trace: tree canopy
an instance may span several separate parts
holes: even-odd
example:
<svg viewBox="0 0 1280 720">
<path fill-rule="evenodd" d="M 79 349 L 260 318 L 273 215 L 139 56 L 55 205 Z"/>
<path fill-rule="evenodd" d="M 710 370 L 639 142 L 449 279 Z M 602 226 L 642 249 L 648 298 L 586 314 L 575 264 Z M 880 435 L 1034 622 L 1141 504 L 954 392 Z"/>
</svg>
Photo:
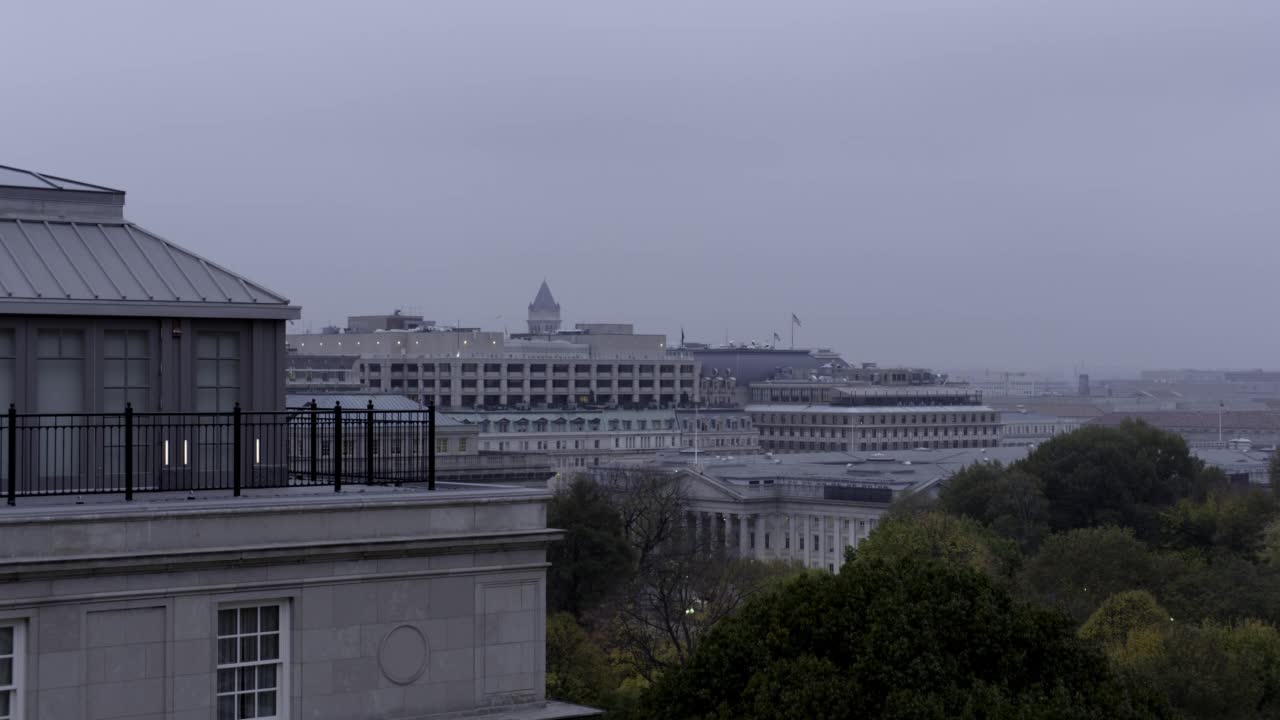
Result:
<svg viewBox="0 0 1280 720">
<path fill-rule="evenodd" d="M 663 676 L 646 697 L 647 716 L 658 718 L 841 718 L 859 716 L 882 718 L 1027 717 L 1084 718 L 1163 718 L 1160 704 L 1130 692 L 1109 669 L 1103 655 L 1076 635 L 1064 617 L 1014 600 L 1002 583 L 966 565 L 937 558 L 910 556 L 898 560 L 868 559 L 847 564 L 838 576 L 803 575 L 781 590 L 752 599 L 741 612 L 713 628 L 688 664 Z"/>
<path fill-rule="evenodd" d="M 623 534 L 621 518 L 602 489 L 588 479 L 579 478 L 554 495 L 548 506 L 548 527 L 565 529 L 565 537 L 549 548 L 548 557 L 551 566 L 548 572 L 548 607 L 553 611 L 566 611 L 578 616 L 595 605 L 629 576 L 633 553 Z"/>
</svg>

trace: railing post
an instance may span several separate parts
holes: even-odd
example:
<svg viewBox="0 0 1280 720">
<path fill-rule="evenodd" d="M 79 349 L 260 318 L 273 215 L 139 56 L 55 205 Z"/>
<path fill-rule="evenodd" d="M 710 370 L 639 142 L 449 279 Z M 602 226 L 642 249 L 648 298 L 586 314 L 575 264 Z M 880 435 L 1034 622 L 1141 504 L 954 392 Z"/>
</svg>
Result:
<svg viewBox="0 0 1280 720">
<path fill-rule="evenodd" d="M 366 440 L 365 445 L 366 485 L 372 485 L 374 481 L 374 449 L 375 445 L 374 436 L 374 419 L 373 402 L 370 398 L 366 411 L 366 425 L 365 430 Z"/>
<path fill-rule="evenodd" d="M 16 481 L 17 465 L 16 461 L 17 449 L 17 420 L 16 407 L 12 402 L 8 409 L 8 423 L 6 431 L 8 443 L 7 464 L 7 504 L 13 507 L 16 503 Z"/>
<path fill-rule="evenodd" d="M 240 405 L 237 401 L 233 410 L 233 493 L 235 497 L 241 496 L 243 463 L 242 450 L 242 418 Z"/>
<path fill-rule="evenodd" d="M 310 483 L 313 485 L 317 484 L 318 470 L 318 414 L 316 402 L 313 398 L 310 405 L 309 421 L 310 439 L 310 463 L 309 467 Z"/>
<path fill-rule="evenodd" d="M 433 492 L 436 488 L 436 410 L 434 402 L 428 403 L 428 490 Z"/>
<path fill-rule="evenodd" d="M 341 403 L 337 402 L 334 408 L 333 450 L 334 464 L 334 489 L 336 493 L 341 491 L 343 468 L 343 424 Z"/>
<path fill-rule="evenodd" d="M 133 434 L 133 409 L 131 403 L 126 403 L 124 414 L 124 443 L 125 449 L 124 464 L 125 486 L 125 501 L 132 501 L 133 497 L 134 484 L 133 451 L 134 447 Z"/>
</svg>

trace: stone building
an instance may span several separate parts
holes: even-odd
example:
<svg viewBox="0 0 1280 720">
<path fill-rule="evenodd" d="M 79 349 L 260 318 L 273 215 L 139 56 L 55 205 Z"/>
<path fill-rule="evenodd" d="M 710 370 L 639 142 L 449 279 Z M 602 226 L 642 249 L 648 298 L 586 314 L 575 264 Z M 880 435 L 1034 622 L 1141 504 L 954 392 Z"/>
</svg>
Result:
<svg viewBox="0 0 1280 720">
<path fill-rule="evenodd" d="M 627 326 L 608 326 L 612 333 L 589 329 L 537 337 L 509 337 L 499 331 L 455 330 L 289 335 L 289 345 L 303 356 L 357 356 L 357 378 L 365 392 L 395 392 L 441 408 L 535 409 L 580 407 L 663 408 L 698 401 L 698 365 L 688 354 L 667 350 L 665 336 L 636 334 Z"/>
<path fill-rule="evenodd" d="M 752 423 L 751 414 L 740 408 L 696 408 L 676 410 L 676 414 L 681 434 L 681 447 L 688 451 L 696 450 L 700 453 L 725 454 L 743 454 L 754 453 L 759 450 L 759 433 Z"/>
<path fill-rule="evenodd" d="M 981 393 L 961 388 L 939 387 L 884 387 L 796 381 L 773 381 L 751 385 L 752 402 L 746 409 L 760 433 L 760 448 L 776 452 L 905 450 L 919 448 L 946 449 L 994 447 L 999 444 L 1000 414 L 982 403 Z"/>
<path fill-rule="evenodd" d="M 298 312 L 286 299 L 122 219 L 123 191 L 0 167 L 0 391 L 13 410 L 0 416 L 0 486 L 8 502 L 0 507 L 0 717 L 17 719 L 196 720 L 468 717 L 493 710 L 513 719 L 577 717 L 594 711 L 544 700 L 545 549 L 560 533 L 546 528 L 546 491 L 449 483 L 403 473 L 388 481 L 385 462 L 366 456 L 344 468 L 307 473 L 293 449 L 295 413 L 285 410 L 284 322 Z M 188 480 L 178 491 L 162 480 L 176 477 Z M 374 431 L 389 427 L 375 416 Z"/>
</svg>

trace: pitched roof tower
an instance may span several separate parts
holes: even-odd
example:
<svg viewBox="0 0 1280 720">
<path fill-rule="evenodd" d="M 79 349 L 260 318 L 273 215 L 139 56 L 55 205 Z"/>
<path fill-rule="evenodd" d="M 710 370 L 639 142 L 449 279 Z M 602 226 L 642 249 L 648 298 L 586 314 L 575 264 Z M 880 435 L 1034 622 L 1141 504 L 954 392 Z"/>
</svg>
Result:
<svg viewBox="0 0 1280 720">
<path fill-rule="evenodd" d="M 560 306 L 555 300 L 545 279 L 541 285 L 533 301 L 528 307 L 528 331 L 532 334 L 551 334 L 556 332 L 560 329 L 561 323 Z"/>
</svg>

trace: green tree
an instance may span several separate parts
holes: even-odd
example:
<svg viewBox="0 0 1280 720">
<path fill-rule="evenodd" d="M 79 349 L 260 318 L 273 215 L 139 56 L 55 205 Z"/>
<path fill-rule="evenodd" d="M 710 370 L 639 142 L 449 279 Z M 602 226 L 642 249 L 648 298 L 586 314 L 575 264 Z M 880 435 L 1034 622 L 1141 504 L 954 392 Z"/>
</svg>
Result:
<svg viewBox="0 0 1280 720">
<path fill-rule="evenodd" d="M 1117 593 L 1138 589 L 1157 591 L 1162 587 L 1166 572 L 1162 558 L 1155 557 L 1129 528 L 1103 527 L 1078 529 L 1048 537 L 1040 548 L 1039 552 L 1024 563 L 1018 577 L 1019 586 L 1026 595 L 1044 605 L 1060 609 L 1079 622 L 1083 622 L 1109 597 Z"/>
<path fill-rule="evenodd" d="M 1280 449 L 1277 449 L 1272 455 L 1268 467 L 1268 472 L 1270 487 L 1274 495 L 1280 496 Z"/>
<path fill-rule="evenodd" d="M 549 698 L 595 707 L 611 705 L 612 698 L 621 682 L 621 678 L 603 651 L 569 613 L 554 613 L 547 618 L 545 635 L 546 649 L 546 692 Z"/>
<path fill-rule="evenodd" d="M 1201 474 L 1202 464 L 1191 455 L 1184 440 L 1177 435 L 1159 430 L 1139 421 L 1126 421 L 1117 427 L 1087 427 L 1049 440 L 1013 466 L 1042 480 L 1049 507 L 1049 526 L 1054 531 L 1110 525 L 1133 527 L 1140 537 L 1156 538 L 1159 532 L 1158 511 L 1184 497 L 1202 498 L 1205 480 Z"/>
<path fill-rule="evenodd" d="M 1126 643 L 1131 631 L 1167 624 L 1170 620 L 1169 614 L 1149 592 L 1139 590 L 1118 593 L 1107 598 L 1082 626 L 1079 636 L 1109 648 Z"/>
<path fill-rule="evenodd" d="M 1263 547 L 1265 529 L 1277 516 L 1277 499 L 1269 493 L 1256 489 L 1240 489 L 1223 488 L 1212 491 L 1201 503 L 1185 498 L 1161 514 L 1162 532 L 1167 547 L 1205 551 L 1219 549 L 1246 559 L 1255 559 Z"/>
<path fill-rule="evenodd" d="M 937 512 L 926 512 L 910 517 L 890 517 L 882 520 L 877 528 L 852 554 L 854 563 L 880 562 L 899 563 L 922 558 L 931 558 L 969 566 L 994 577 L 1010 578 L 1017 563 L 1017 550 L 1010 541 L 999 537 L 973 519 Z"/>
<path fill-rule="evenodd" d="M 938 508 L 951 515 L 967 517 L 984 524 L 989 523 L 988 511 L 992 501 L 997 495 L 1006 470 L 1001 464 L 994 462 L 979 462 L 965 467 L 946 480 L 938 494 Z"/>
<path fill-rule="evenodd" d="M 839 575 L 807 574 L 789 582 L 780 592 L 760 596 L 711 631 L 688 664 L 664 675 L 644 698 L 647 717 L 740 719 L 873 717 L 878 718 L 1163 718 L 1162 708 L 1132 691 L 1111 672 L 1103 654 L 1075 635 L 1064 617 L 1013 600 L 1003 584 L 968 566 L 915 555 L 896 562 L 863 559 L 846 565 Z"/>
<path fill-rule="evenodd" d="M 589 479 L 581 477 L 555 493 L 548 506 L 548 527 L 565 529 L 565 537 L 548 550 L 548 603 L 550 611 L 566 611 L 577 617 L 598 605 L 611 590 L 626 582 L 632 571 L 632 550 L 624 535 L 620 515 L 603 490 Z"/>
<path fill-rule="evenodd" d="M 1139 628 L 1131 632 L 1124 647 L 1114 647 L 1110 654 L 1118 670 L 1162 694 L 1180 717 L 1196 720 L 1245 720 L 1280 717 L 1280 635 L 1273 626 L 1256 621 L 1247 621 L 1236 625 L 1167 623 L 1160 627 Z"/>
<path fill-rule="evenodd" d="M 1044 483 L 1037 477 L 1018 469 L 1013 469 L 1004 473 L 1000 481 L 997 494 L 989 501 L 986 512 L 989 526 L 1000 535 L 1013 541 L 1025 552 L 1037 548 L 1049 531 L 1049 504 L 1044 492 Z"/>
</svg>

